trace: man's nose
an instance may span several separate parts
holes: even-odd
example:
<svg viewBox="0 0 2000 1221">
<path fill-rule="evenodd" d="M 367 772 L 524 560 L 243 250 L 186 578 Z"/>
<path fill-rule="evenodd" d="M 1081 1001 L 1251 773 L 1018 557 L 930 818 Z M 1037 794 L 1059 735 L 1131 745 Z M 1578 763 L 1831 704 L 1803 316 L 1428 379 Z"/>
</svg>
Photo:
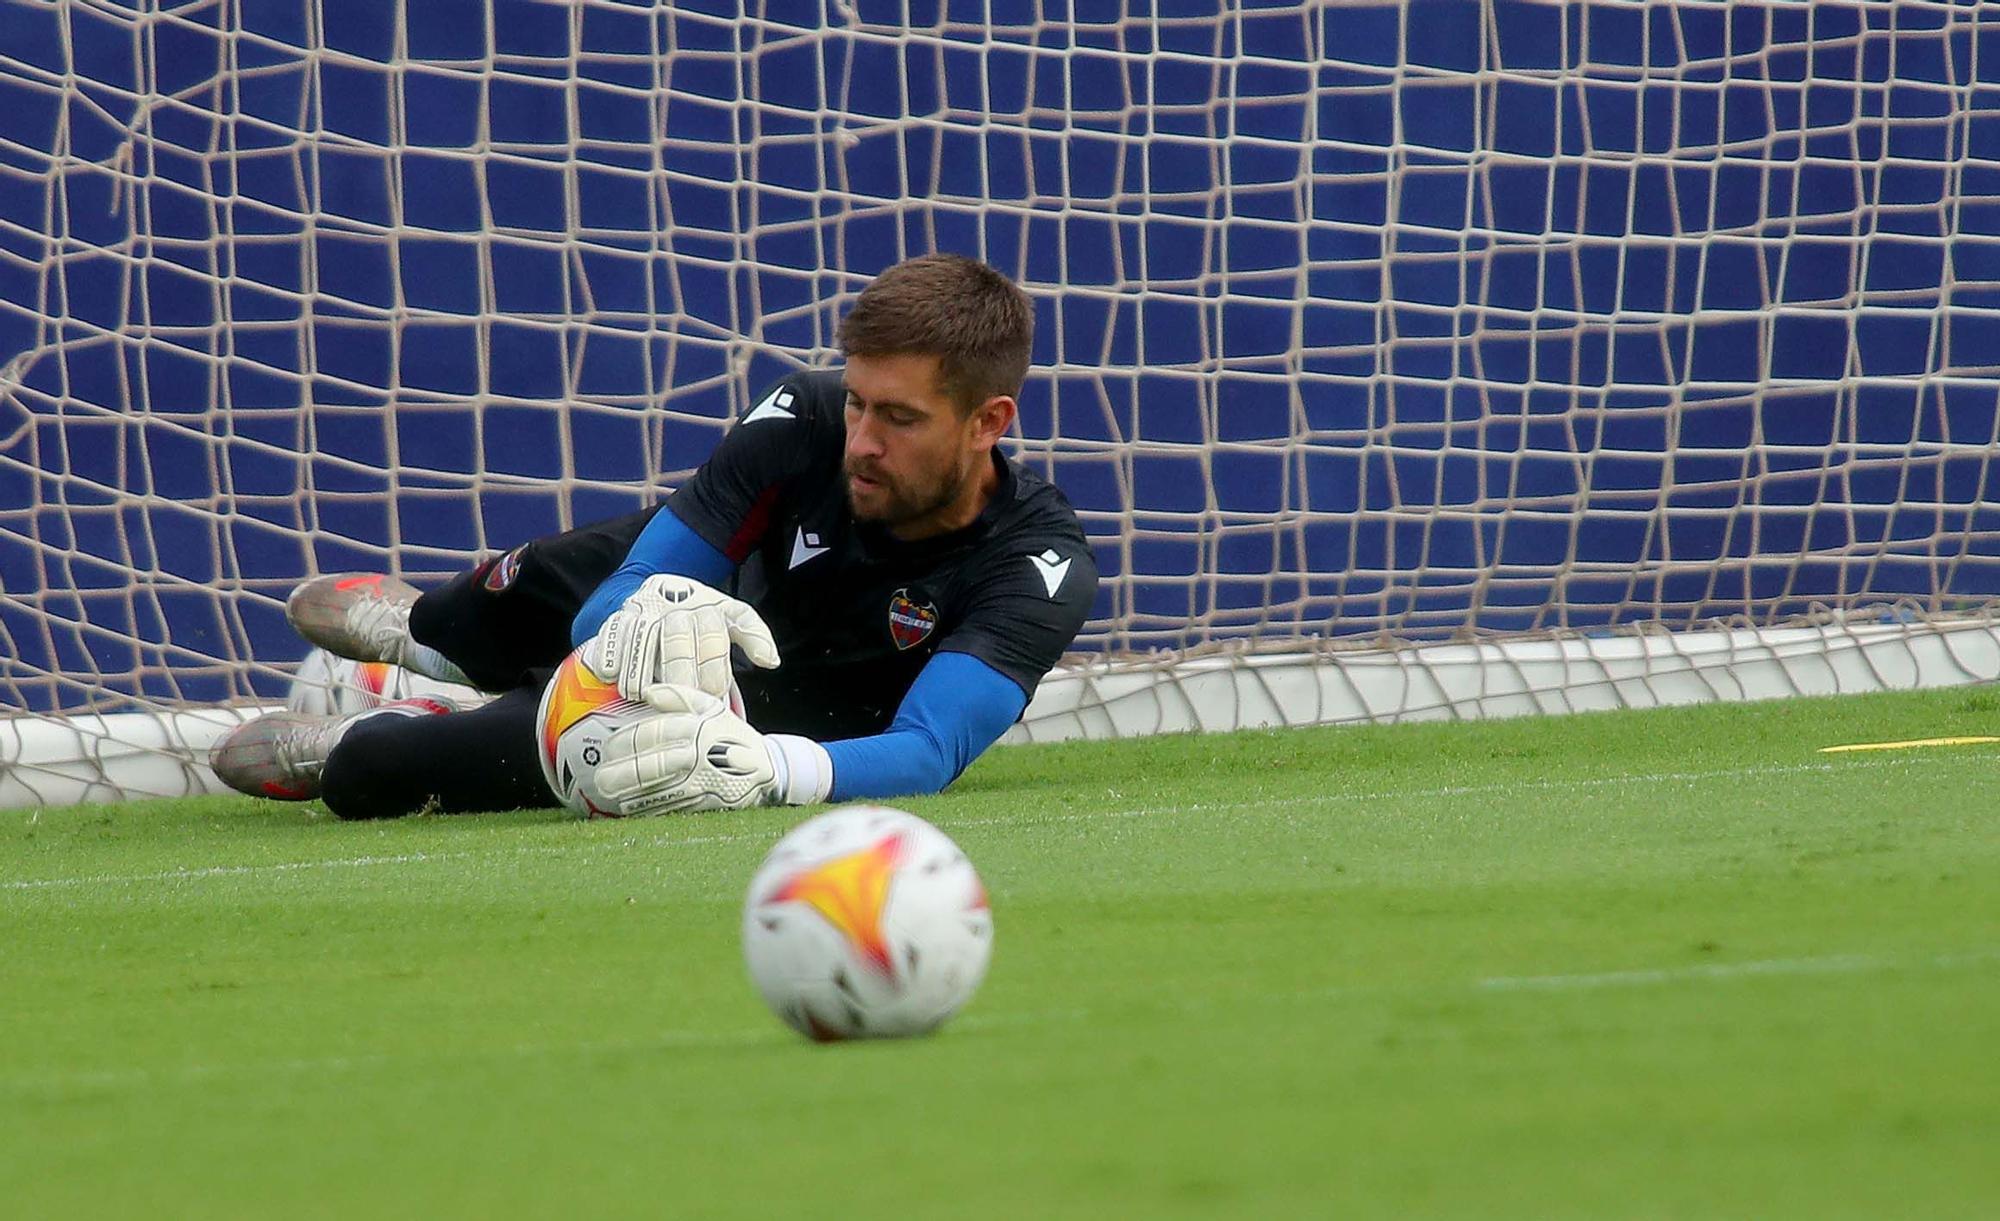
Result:
<svg viewBox="0 0 2000 1221">
<path fill-rule="evenodd" d="M 848 429 L 846 447 L 850 454 L 865 457 L 877 457 L 883 452 L 879 432 L 866 411 L 860 413 Z"/>
</svg>

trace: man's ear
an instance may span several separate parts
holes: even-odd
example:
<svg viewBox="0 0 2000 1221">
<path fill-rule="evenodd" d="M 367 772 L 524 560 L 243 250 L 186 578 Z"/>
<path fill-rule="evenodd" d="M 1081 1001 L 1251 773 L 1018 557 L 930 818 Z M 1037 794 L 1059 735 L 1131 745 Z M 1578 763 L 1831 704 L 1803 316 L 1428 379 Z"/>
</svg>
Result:
<svg viewBox="0 0 2000 1221">
<path fill-rule="evenodd" d="M 1013 426 L 1018 410 L 1016 400 L 1011 396 L 996 396 L 987 400 L 976 409 L 970 417 L 975 441 L 980 448 L 991 448 Z"/>
</svg>

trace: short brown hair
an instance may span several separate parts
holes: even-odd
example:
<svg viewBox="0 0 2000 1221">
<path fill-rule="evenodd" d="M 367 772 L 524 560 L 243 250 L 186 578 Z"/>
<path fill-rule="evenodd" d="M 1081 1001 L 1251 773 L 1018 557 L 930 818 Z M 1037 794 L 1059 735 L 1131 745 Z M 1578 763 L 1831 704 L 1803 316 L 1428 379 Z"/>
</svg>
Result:
<svg viewBox="0 0 2000 1221">
<path fill-rule="evenodd" d="M 1033 311 L 1026 294 L 1001 272 L 977 260 L 951 254 L 930 254 L 907 260 L 882 272 L 863 290 L 838 329 L 839 344 L 847 356 L 934 355 L 939 358 L 940 389 L 966 414 L 995 396 L 1017 396 L 1028 371 L 1033 337 Z"/>
</svg>

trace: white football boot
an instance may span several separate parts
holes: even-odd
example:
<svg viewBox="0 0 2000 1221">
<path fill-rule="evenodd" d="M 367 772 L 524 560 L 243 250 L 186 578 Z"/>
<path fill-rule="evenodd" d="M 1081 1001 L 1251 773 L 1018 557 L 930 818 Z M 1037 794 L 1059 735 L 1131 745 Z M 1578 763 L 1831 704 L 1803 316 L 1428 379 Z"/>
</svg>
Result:
<svg viewBox="0 0 2000 1221">
<path fill-rule="evenodd" d="M 302 583 L 293 590 L 286 604 L 286 618 L 303 639 L 340 657 L 361 661 L 405 665 L 411 643 L 409 636 L 410 611 L 421 591 L 394 577 L 377 573 L 330 574 Z"/>
<path fill-rule="evenodd" d="M 399 701 L 346 716 L 319 716 L 289 712 L 272 713 L 239 726 L 216 741 L 210 750 L 209 767 L 224 784 L 244 794 L 281 800 L 312 800 L 321 794 L 323 769 L 328 757 L 350 727 L 364 717 L 384 715 L 416 716 L 444 714 L 459 710 L 454 702 L 431 695 Z"/>
</svg>

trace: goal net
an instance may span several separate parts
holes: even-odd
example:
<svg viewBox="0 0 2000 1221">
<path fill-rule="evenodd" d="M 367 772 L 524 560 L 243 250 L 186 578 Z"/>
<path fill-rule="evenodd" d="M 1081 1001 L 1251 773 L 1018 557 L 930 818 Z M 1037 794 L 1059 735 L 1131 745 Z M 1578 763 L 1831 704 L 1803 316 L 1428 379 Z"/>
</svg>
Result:
<svg viewBox="0 0 2000 1221">
<path fill-rule="evenodd" d="M 324 571 L 390 570 L 423 585 L 529 537 L 648 504 L 683 479 L 771 378 L 834 358 L 834 324 L 845 298 L 898 259 L 940 248 L 981 256 L 1020 280 L 1037 305 L 1038 339 L 1014 452 L 1058 482 L 1081 514 L 1106 579 L 1073 674 L 1044 688 L 1059 733 L 1647 703 L 1717 656 L 1742 694 L 1988 679 L 2000 672 L 1988 602 L 1999 592 L 2000 85 L 2000 19 L 1975 3 L 1452 0 L 1323 3 L 856 0 L 817 2 L 5 0 L 0 31 L 0 707 L 0 802 L 200 786 L 207 720 L 183 710 L 281 701 L 304 650 L 281 616 L 291 586 Z M 27 738 L 56 732 L 76 759 L 38 765 Z M 1769 690 L 1741 677 L 1770 662 Z"/>
</svg>

